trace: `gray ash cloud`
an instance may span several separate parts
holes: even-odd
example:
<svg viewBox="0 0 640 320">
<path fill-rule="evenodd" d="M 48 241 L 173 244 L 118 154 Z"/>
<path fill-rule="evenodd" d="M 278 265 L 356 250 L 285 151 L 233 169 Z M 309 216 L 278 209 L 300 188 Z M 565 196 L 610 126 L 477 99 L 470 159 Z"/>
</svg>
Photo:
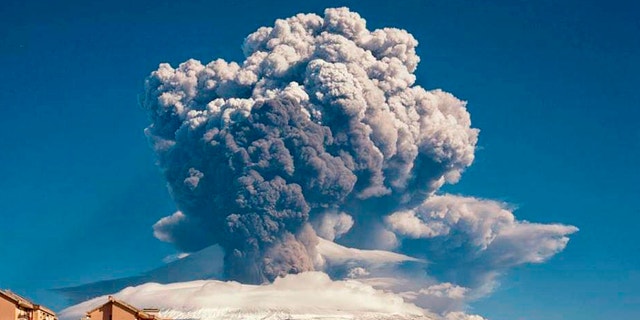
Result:
<svg viewBox="0 0 640 320">
<path fill-rule="evenodd" d="M 415 84 L 415 71 L 419 58 L 414 51 L 418 43 L 407 31 L 389 28 L 370 31 L 361 17 L 345 8 L 326 9 L 323 16 L 304 14 L 276 21 L 273 27 L 262 27 L 246 38 L 243 47 L 245 60 L 241 63 L 218 60 L 205 64 L 195 60 L 186 61 L 175 68 L 163 63 L 147 79 L 142 103 L 152 120 L 146 131 L 179 211 L 154 225 L 156 237 L 173 243 L 183 251 L 195 251 L 213 244 L 220 244 L 225 250 L 225 271 L 228 278 L 250 283 L 261 283 L 289 273 L 296 273 L 316 269 L 316 229 L 334 236 L 345 234 L 345 241 L 355 243 L 361 239 L 377 247 L 398 247 L 398 240 L 385 224 L 386 217 L 395 212 L 417 207 L 446 182 L 456 182 L 463 170 L 472 163 L 479 130 L 473 128 L 464 102 L 441 90 L 428 91 Z M 335 226 L 337 212 L 350 230 L 327 231 Z"/>
</svg>

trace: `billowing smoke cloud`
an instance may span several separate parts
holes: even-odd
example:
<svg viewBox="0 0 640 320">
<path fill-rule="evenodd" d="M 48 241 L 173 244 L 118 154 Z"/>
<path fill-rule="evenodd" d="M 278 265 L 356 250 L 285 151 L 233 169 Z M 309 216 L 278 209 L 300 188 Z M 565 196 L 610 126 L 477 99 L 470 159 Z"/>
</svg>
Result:
<svg viewBox="0 0 640 320">
<path fill-rule="evenodd" d="M 243 51 L 246 58 L 241 64 L 217 60 L 205 65 L 193 59 L 174 68 L 164 63 L 147 79 L 143 105 L 148 110 L 152 124 L 146 130 L 179 211 L 155 224 L 155 234 L 159 239 L 172 242 L 186 253 L 219 243 L 225 250 L 225 272 L 227 277 L 245 282 L 261 283 L 286 274 L 314 270 L 318 234 L 334 239 L 344 235 L 345 243 L 381 247 L 402 246 L 384 222 L 389 222 L 395 232 L 423 237 L 422 229 L 408 232 L 390 222 L 402 212 L 415 209 L 446 182 L 456 182 L 464 169 L 472 163 L 479 130 L 473 129 L 464 102 L 441 90 L 428 91 L 414 84 L 418 57 L 415 52 L 417 41 L 404 30 L 389 28 L 370 31 L 357 13 L 342 8 L 325 10 L 324 18 L 313 13 L 276 21 L 274 27 L 262 27 L 245 39 Z"/>
<path fill-rule="evenodd" d="M 568 235 L 577 231 L 576 227 L 557 224 L 539 224 L 516 220 L 509 208 L 504 204 L 495 201 L 449 195 L 431 196 L 416 208 L 396 212 L 384 218 L 389 228 L 400 238 L 398 250 L 415 257 L 422 257 L 430 261 L 429 273 L 440 279 L 483 291 L 490 291 L 496 276 L 509 268 L 526 263 L 541 263 L 564 249 L 569 240 Z"/>
</svg>

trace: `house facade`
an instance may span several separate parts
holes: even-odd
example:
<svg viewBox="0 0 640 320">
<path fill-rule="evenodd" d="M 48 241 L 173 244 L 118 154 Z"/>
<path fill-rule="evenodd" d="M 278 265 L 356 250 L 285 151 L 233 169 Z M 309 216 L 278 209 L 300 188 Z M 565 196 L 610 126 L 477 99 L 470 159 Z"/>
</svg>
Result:
<svg viewBox="0 0 640 320">
<path fill-rule="evenodd" d="M 58 320 L 55 312 L 43 306 L 34 303 L 8 290 L 0 290 L 0 320 Z"/>
<path fill-rule="evenodd" d="M 104 304 L 88 312 L 83 320 L 170 320 L 168 319 L 159 318 L 157 309 L 139 309 L 123 301 L 116 299 L 109 295 L 108 301 Z"/>
</svg>

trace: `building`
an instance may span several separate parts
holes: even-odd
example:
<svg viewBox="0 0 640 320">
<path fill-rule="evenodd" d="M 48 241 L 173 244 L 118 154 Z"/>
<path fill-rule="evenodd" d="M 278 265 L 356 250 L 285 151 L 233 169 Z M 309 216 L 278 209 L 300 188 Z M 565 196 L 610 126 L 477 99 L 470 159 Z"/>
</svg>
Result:
<svg viewBox="0 0 640 320">
<path fill-rule="evenodd" d="M 55 312 L 43 306 L 34 303 L 25 298 L 18 295 L 8 290 L 0 290 L 0 320 L 58 320 Z"/>
<path fill-rule="evenodd" d="M 109 295 L 108 301 L 104 304 L 88 312 L 83 320 L 170 320 L 158 317 L 159 309 L 139 309 L 123 301 L 116 299 Z"/>
</svg>

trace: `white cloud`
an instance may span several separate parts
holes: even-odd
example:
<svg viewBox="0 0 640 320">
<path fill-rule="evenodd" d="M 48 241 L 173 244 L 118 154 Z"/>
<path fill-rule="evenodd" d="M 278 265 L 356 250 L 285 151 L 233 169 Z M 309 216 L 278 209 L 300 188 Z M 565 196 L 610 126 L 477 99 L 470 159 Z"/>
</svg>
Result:
<svg viewBox="0 0 640 320">
<path fill-rule="evenodd" d="M 485 249 L 502 230 L 516 223 L 513 215 L 504 204 L 490 200 L 483 200 L 471 197 L 465 197 L 449 195 L 431 196 L 421 205 L 413 209 L 396 212 L 387 217 L 386 221 L 390 229 L 401 235 L 413 238 L 429 238 L 448 235 L 455 231 L 460 231 L 467 235 L 472 244 L 481 249 Z"/>
<path fill-rule="evenodd" d="M 170 243 L 174 242 L 172 231 L 173 226 L 177 225 L 181 222 L 185 220 L 185 215 L 181 211 L 177 211 L 170 216 L 164 217 L 157 222 L 153 225 L 154 235 L 156 238 L 164 242 L 168 242 Z"/>
<path fill-rule="evenodd" d="M 478 315 L 470 315 L 463 312 L 451 312 L 445 315 L 444 320 L 486 320 L 486 319 Z"/>
<path fill-rule="evenodd" d="M 172 254 L 165 257 L 162 261 L 165 263 L 170 263 L 187 257 L 191 254 L 182 252 L 180 253 Z"/>
<path fill-rule="evenodd" d="M 416 262 L 420 262 L 421 260 L 405 255 L 388 251 L 380 250 L 364 250 L 342 246 L 334 242 L 320 238 L 317 248 L 318 252 L 327 264 L 337 266 L 344 266 L 353 263 L 360 263 L 366 265 L 379 265 L 399 263 L 409 261 Z"/>
<path fill-rule="evenodd" d="M 409 292 L 404 294 L 414 295 L 410 301 L 437 313 L 444 314 L 451 311 L 458 311 L 464 309 L 469 298 L 467 295 L 471 289 L 446 282 L 431 285 L 425 288 L 421 288 L 416 292 Z"/>
<path fill-rule="evenodd" d="M 360 267 L 356 267 L 352 268 L 348 271 L 347 278 L 351 279 L 355 279 L 365 277 L 370 275 L 370 272 L 365 269 L 366 268 Z"/>
<path fill-rule="evenodd" d="M 317 235 L 325 239 L 333 241 L 337 238 L 339 238 L 350 230 L 354 223 L 353 218 L 349 215 L 345 213 L 341 212 L 338 213 L 334 212 L 328 212 L 321 216 L 319 220 L 313 224 Z"/>
<path fill-rule="evenodd" d="M 463 299 L 468 290 L 467 288 L 462 287 L 449 283 L 441 283 L 439 284 L 433 285 L 426 288 L 420 290 L 419 293 L 424 295 L 438 297 L 443 297 L 455 299 Z"/>
</svg>

